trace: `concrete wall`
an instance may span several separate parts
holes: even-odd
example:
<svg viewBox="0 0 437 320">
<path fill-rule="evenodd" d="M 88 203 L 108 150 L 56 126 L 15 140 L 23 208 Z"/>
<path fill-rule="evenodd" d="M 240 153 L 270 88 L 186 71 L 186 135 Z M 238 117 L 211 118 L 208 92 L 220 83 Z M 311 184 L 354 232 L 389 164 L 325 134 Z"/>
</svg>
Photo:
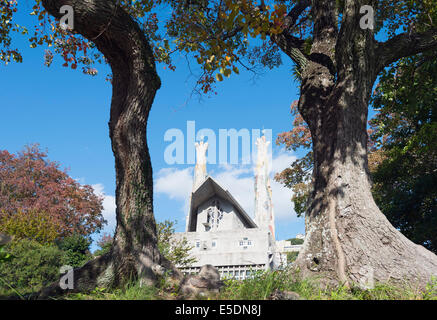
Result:
<svg viewBox="0 0 437 320">
<path fill-rule="evenodd" d="M 233 206 L 228 202 L 224 200 L 217 197 L 213 197 L 198 207 L 197 215 L 198 213 L 197 220 L 196 230 L 197 232 L 222 231 L 226 231 L 239 229 L 243 229 L 245 228 L 242 222 L 234 211 Z M 214 202 L 218 203 L 222 213 L 221 217 L 217 217 L 217 213 L 211 218 L 214 220 L 214 224 L 211 224 L 211 229 L 208 231 L 208 227 L 203 224 L 207 222 L 208 210 Z"/>
<path fill-rule="evenodd" d="M 207 264 L 211 264 L 215 266 L 250 265 L 258 265 L 263 264 L 268 265 L 268 251 L 269 235 L 267 230 L 253 229 L 235 229 L 233 230 L 227 230 L 203 232 L 198 232 L 176 233 L 174 236 L 175 239 L 180 239 L 184 237 L 188 240 L 189 244 L 194 247 L 191 251 L 191 255 L 195 257 L 198 261 L 191 267 L 198 267 Z"/>
<path fill-rule="evenodd" d="M 279 240 L 281 241 L 276 241 L 276 251 L 279 252 L 296 252 L 300 251 L 303 245 L 293 245 L 292 246 L 291 241 L 285 240 Z"/>
<path fill-rule="evenodd" d="M 269 255 L 274 251 L 275 245 L 268 228 L 246 228 L 243 223 L 232 204 L 228 201 L 216 196 L 213 196 L 198 207 L 197 214 L 196 232 L 175 233 L 174 238 L 178 240 L 185 237 L 193 248 L 190 253 L 198 261 L 187 269 L 194 270 L 206 264 L 210 264 L 220 269 L 223 273 L 240 271 L 239 273 L 255 269 L 273 267 L 269 261 Z"/>
</svg>

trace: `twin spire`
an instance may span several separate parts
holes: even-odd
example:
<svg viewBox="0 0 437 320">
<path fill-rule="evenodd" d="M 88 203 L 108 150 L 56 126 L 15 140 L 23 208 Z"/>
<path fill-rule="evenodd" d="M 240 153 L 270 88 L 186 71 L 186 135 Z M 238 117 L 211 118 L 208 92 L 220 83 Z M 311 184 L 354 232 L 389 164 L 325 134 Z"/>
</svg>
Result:
<svg viewBox="0 0 437 320">
<path fill-rule="evenodd" d="M 265 135 L 260 138 L 258 138 L 256 143 L 258 150 L 257 161 L 255 171 L 255 223 L 262 228 L 268 228 L 274 240 L 275 233 L 274 214 L 273 210 L 272 195 L 269 173 L 268 152 L 268 147 L 270 142 L 266 140 Z"/>
<path fill-rule="evenodd" d="M 255 172 L 255 222 L 259 228 L 268 228 L 273 236 L 273 238 L 275 233 L 274 224 L 274 217 L 272 201 L 272 195 L 269 176 L 268 149 L 270 142 L 266 140 L 265 135 L 260 138 L 258 138 L 256 143 L 258 150 Z M 206 152 L 208 148 L 208 142 L 204 143 L 203 139 L 197 143 L 195 143 L 196 153 L 196 163 L 194 171 L 193 193 L 200 187 L 207 178 L 206 161 L 207 163 Z"/>
<path fill-rule="evenodd" d="M 205 181 L 207 177 L 206 164 L 206 153 L 208 146 L 208 142 L 204 143 L 202 138 L 202 140 L 198 143 L 196 141 L 195 145 L 196 151 L 196 155 L 197 159 L 194 171 L 194 177 L 193 188 L 192 192 L 194 193 L 201 184 Z"/>
</svg>

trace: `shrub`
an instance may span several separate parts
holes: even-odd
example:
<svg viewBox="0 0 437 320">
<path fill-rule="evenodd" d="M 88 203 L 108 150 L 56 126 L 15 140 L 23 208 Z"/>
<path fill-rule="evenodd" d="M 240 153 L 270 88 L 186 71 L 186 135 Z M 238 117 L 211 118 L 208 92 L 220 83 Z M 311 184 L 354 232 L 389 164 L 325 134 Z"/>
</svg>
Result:
<svg viewBox="0 0 437 320">
<path fill-rule="evenodd" d="M 60 168 L 60 164 L 49 160 L 46 152 L 42 151 L 38 145 L 27 145 L 20 153 L 12 154 L 5 150 L 0 150 L 0 215 L 7 214 L 15 217 L 19 211 L 31 211 L 45 212 L 44 217 L 51 217 L 59 226 L 55 229 L 63 237 L 78 233 L 88 236 L 97 231 L 101 230 L 105 222 L 102 214 L 103 206 L 103 197 L 96 195 L 93 188 L 88 185 L 81 185 Z"/>
<path fill-rule="evenodd" d="M 7 250 L 14 258 L 7 262 L 0 264 L 0 277 L 3 281 L 0 284 L 0 291 L 7 291 L 12 287 L 19 290 L 23 293 L 34 292 L 38 290 L 59 278 L 60 274 L 60 267 L 66 264 L 65 253 L 54 245 L 42 245 L 35 241 L 23 239 L 14 241 L 7 245 Z"/>
<path fill-rule="evenodd" d="M 12 259 L 13 257 L 10 253 L 6 252 L 5 247 L 4 249 L 5 245 L 11 241 L 11 237 L 7 235 L 0 233 L 0 263 L 3 263 L 8 261 Z"/>
<path fill-rule="evenodd" d="M 157 223 L 158 246 L 159 250 L 163 255 L 166 258 L 170 261 L 175 265 L 182 267 L 191 265 L 196 262 L 196 258 L 191 256 L 190 252 L 193 247 L 191 246 L 186 238 L 176 240 L 172 237 L 175 232 L 175 226 L 176 222 L 167 220 L 166 221 Z"/>
<path fill-rule="evenodd" d="M 300 252 L 295 251 L 297 252 L 287 252 L 287 263 L 291 263 L 295 261 L 296 260 L 299 253 Z"/>
<path fill-rule="evenodd" d="M 98 240 L 97 245 L 101 248 L 94 252 L 94 256 L 100 256 L 105 254 L 110 251 L 113 241 L 113 237 L 110 235 L 106 233 Z"/>
<path fill-rule="evenodd" d="M 287 240 L 291 242 L 291 245 L 300 245 L 304 243 L 304 241 L 305 240 L 296 238 L 292 238 Z"/>
<path fill-rule="evenodd" d="M 46 244 L 53 243 L 59 236 L 60 224 L 51 216 L 45 213 L 34 210 L 24 211 L 19 210 L 15 214 L 0 213 L 0 231 L 19 239 L 24 239 L 33 240 L 42 244 Z"/>
<path fill-rule="evenodd" d="M 0 244 L 0 264 L 8 261 L 12 259 L 13 257 L 10 253 L 6 252 L 5 248 L 5 245 Z"/>
<path fill-rule="evenodd" d="M 91 243 L 90 239 L 79 234 L 67 237 L 62 240 L 58 242 L 58 246 L 61 250 L 65 252 L 66 257 L 67 261 L 67 264 L 73 267 L 80 267 L 90 259 L 91 255 L 89 251 L 89 247 Z"/>
</svg>

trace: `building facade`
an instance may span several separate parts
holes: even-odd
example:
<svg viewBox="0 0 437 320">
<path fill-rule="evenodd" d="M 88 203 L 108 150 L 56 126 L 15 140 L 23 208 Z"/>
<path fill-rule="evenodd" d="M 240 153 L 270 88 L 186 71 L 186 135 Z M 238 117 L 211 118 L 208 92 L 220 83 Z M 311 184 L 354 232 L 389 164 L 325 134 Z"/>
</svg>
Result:
<svg viewBox="0 0 437 320">
<path fill-rule="evenodd" d="M 269 142 L 263 137 L 257 139 L 258 152 L 257 163 L 255 171 L 255 207 L 254 220 L 248 215 L 235 198 L 216 181 L 207 175 L 206 166 L 206 154 L 208 143 L 201 142 L 196 144 L 196 163 L 194 173 L 194 179 L 189 211 L 187 216 L 185 233 L 175 233 L 174 238 L 179 240 L 185 237 L 193 248 L 190 253 L 198 261 L 189 267 L 179 266 L 183 273 L 197 273 L 203 265 L 210 264 L 216 267 L 223 278 L 230 277 L 237 279 L 245 279 L 255 271 L 273 269 L 281 265 L 281 255 L 277 250 L 275 238 L 274 217 L 272 198 L 268 169 L 267 152 Z"/>
</svg>

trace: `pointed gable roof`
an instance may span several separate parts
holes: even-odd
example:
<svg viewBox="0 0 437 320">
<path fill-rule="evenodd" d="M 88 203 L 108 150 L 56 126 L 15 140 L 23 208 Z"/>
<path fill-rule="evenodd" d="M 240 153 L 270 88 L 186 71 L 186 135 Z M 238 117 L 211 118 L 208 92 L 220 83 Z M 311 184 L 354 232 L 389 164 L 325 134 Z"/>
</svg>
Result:
<svg viewBox="0 0 437 320">
<path fill-rule="evenodd" d="M 197 219 L 197 211 L 198 207 L 213 196 L 217 196 L 222 199 L 228 201 L 235 209 L 235 211 L 246 228 L 257 228 L 257 226 L 250 216 L 243 209 L 238 202 L 228 191 L 223 189 L 213 178 L 209 177 L 192 193 L 191 198 L 188 226 L 188 232 L 192 232 L 196 231 Z"/>
</svg>

